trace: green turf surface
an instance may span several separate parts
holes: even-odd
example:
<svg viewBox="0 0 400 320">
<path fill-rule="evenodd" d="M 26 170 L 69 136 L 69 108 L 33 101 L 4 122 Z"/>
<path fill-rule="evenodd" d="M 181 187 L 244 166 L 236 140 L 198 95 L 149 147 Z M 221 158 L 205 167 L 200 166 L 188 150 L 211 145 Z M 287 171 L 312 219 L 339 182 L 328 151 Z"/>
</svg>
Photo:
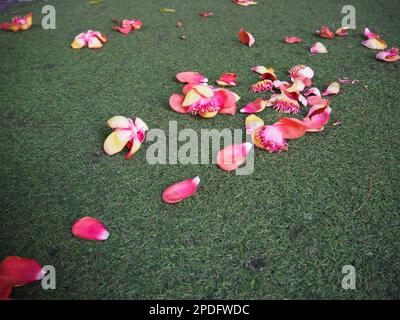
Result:
<svg viewBox="0 0 400 320">
<path fill-rule="evenodd" d="M 230 0 L 176 1 L 106 0 L 101 5 L 90 5 L 81 0 L 47 1 L 57 9 L 57 30 L 43 30 L 40 23 L 42 2 L 19 4 L 0 14 L 0 21 L 8 20 L 15 14 L 34 13 L 34 24 L 31 30 L 22 33 L 0 32 L 0 145 L 1 171 L 0 256 L 17 255 L 34 258 L 44 265 L 55 265 L 57 272 L 57 290 L 45 292 L 38 283 L 15 289 L 13 296 L 18 299 L 84 299 L 205 298 L 306 299 L 399 298 L 400 267 L 399 196 L 399 114 L 397 110 L 400 75 L 398 63 L 386 64 L 374 60 L 376 52 L 361 46 L 363 27 L 368 26 L 392 46 L 399 46 L 400 1 L 394 1 L 351 0 L 357 11 L 357 28 L 349 37 L 323 41 L 330 52 L 326 55 L 310 56 L 309 45 L 320 40 L 312 33 L 322 25 L 338 27 L 342 19 L 341 8 L 349 1 L 321 1 L 259 0 L 259 6 L 244 8 L 234 5 Z M 110 131 L 105 121 L 113 115 L 139 116 L 152 128 L 167 130 L 169 120 L 177 120 L 180 128 L 217 128 L 242 128 L 245 115 L 221 116 L 208 120 L 175 113 L 168 106 L 168 97 L 181 89 L 174 77 L 177 72 L 195 69 L 214 81 L 223 72 L 238 72 L 240 85 L 233 90 L 242 96 L 241 106 L 255 98 L 247 89 L 258 78 L 248 70 L 255 65 L 274 66 L 280 79 L 286 79 L 286 70 L 297 64 L 307 64 L 316 71 L 315 85 L 322 88 L 339 77 L 362 80 L 360 84 L 343 86 L 345 93 L 332 98 L 332 118 L 325 131 L 290 142 L 289 151 L 278 155 L 256 150 L 255 172 L 249 176 L 240 177 L 222 171 L 214 165 L 149 165 L 146 161 L 147 144 L 128 162 L 122 153 L 112 157 L 103 154 L 102 143 Z M 107 242 L 92 242 L 74 238 L 70 231 L 73 221 L 85 215 L 97 217 L 105 223 L 111 235 Z M 197 175 L 202 179 L 198 194 L 172 207 L 161 202 L 161 193 L 169 184 Z M 73 50 L 68 46 L 75 35 L 90 28 L 109 34 L 109 42 L 100 50 Z M 140 18 L 144 24 L 140 31 L 125 37 L 111 30 L 111 18 Z M 357 271 L 357 291 L 341 289 L 342 265 L 353 264 Z M 256 44 L 250 49 L 238 42 L 236 34 L 242 26 L 255 36 Z M 275 122 L 281 115 L 269 109 L 260 114 L 267 124 Z M 285 35 L 301 36 L 305 42 L 289 46 L 281 41 Z M 205 19 L 198 16 L 199 11 L 213 11 L 215 16 Z M 160 14 L 159 7 L 176 8 L 176 13 Z M 183 29 L 174 27 L 178 20 L 183 21 Z M 339 128 L 332 125 L 335 119 L 343 123 Z"/>
</svg>

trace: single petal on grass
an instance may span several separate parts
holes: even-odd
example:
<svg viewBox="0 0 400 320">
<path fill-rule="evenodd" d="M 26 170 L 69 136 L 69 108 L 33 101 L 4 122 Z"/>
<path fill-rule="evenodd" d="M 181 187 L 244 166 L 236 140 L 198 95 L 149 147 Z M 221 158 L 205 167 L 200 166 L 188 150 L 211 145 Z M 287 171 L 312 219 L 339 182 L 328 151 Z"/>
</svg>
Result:
<svg viewBox="0 0 400 320">
<path fill-rule="evenodd" d="M 338 36 L 343 37 L 348 35 L 348 30 L 351 28 L 347 27 L 340 27 L 342 28 L 337 29 L 335 33 Z"/>
<path fill-rule="evenodd" d="M 265 100 L 260 98 L 248 104 L 239 111 L 242 113 L 247 113 L 249 114 L 258 113 L 264 110 L 267 104 Z"/>
<path fill-rule="evenodd" d="M 302 39 L 298 37 L 293 37 L 285 36 L 284 41 L 285 43 L 290 44 L 298 43 L 302 42 Z"/>
<path fill-rule="evenodd" d="M 263 92 L 270 91 L 272 90 L 274 86 L 272 81 L 267 79 L 268 80 L 262 80 L 252 85 L 251 84 L 250 90 L 254 93 L 259 93 Z"/>
<path fill-rule="evenodd" d="M 98 220 L 92 217 L 84 217 L 75 222 L 72 228 L 72 232 L 76 237 L 84 239 L 91 240 L 103 241 L 108 239 L 109 233 L 103 224 Z"/>
<path fill-rule="evenodd" d="M 285 140 L 279 127 L 268 125 L 262 127 L 258 129 L 253 133 L 253 137 L 254 145 L 258 148 L 266 150 L 271 153 L 287 150 L 288 146 Z"/>
<path fill-rule="evenodd" d="M 327 96 L 331 95 L 338 94 L 340 90 L 340 84 L 337 82 L 333 82 L 326 88 L 322 94 L 323 96 Z"/>
<path fill-rule="evenodd" d="M 282 134 L 283 138 L 288 139 L 296 139 L 302 137 L 306 132 L 307 128 L 303 121 L 293 118 L 281 118 L 278 122 L 273 125 L 278 128 Z"/>
<path fill-rule="evenodd" d="M 326 48 L 321 42 L 317 42 L 310 48 L 310 52 L 314 54 L 324 54 L 328 53 L 327 49 Z"/>
<path fill-rule="evenodd" d="M 197 72 L 191 71 L 187 71 L 189 72 L 181 72 L 176 75 L 177 80 L 183 83 L 193 83 L 197 84 L 200 83 L 204 83 L 208 82 L 208 79 L 203 75 Z"/>
<path fill-rule="evenodd" d="M 250 0 L 231 0 L 236 4 L 242 6 L 247 6 L 256 5 L 257 3 L 257 2 Z"/>
<path fill-rule="evenodd" d="M 247 134 L 251 134 L 255 132 L 258 128 L 259 129 L 264 126 L 264 121 L 260 118 L 254 115 L 251 115 L 247 117 L 245 121 L 245 126 L 246 132 Z"/>
<path fill-rule="evenodd" d="M 330 30 L 329 27 L 325 26 L 322 26 L 319 31 L 318 29 L 316 32 L 317 36 L 318 35 L 322 38 L 327 39 L 331 39 L 335 37 L 335 33 Z"/>
<path fill-rule="evenodd" d="M 11 21 L 10 23 L 1 23 L 0 25 L 0 29 L 8 30 L 11 31 L 15 32 L 28 30 L 32 25 L 32 13 L 28 13 L 28 14 L 22 17 L 14 17 Z"/>
<path fill-rule="evenodd" d="M 12 282 L 6 277 L 1 275 L 0 276 L 0 300 L 7 300 L 9 299 L 12 292 L 13 286 Z"/>
<path fill-rule="evenodd" d="M 362 45 L 370 49 L 379 50 L 384 50 L 388 47 L 387 46 L 386 42 L 379 38 L 371 38 L 362 42 Z"/>
<path fill-rule="evenodd" d="M 185 97 L 179 94 L 174 94 L 170 97 L 169 102 L 169 103 L 171 107 L 175 112 L 184 114 L 189 112 L 188 111 L 187 108 L 183 107 L 182 105 Z"/>
<path fill-rule="evenodd" d="M 400 58 L 399 53 L 399 49 L 397 48 L 393 48 L 388 51 L 384 51 L 380 52 L 376 55 L 376 59 L 387 62 L 394 62 L 399 60 Z"/>
<path fill-rule="evenodd" d="M 158 10 L 162 13 L 173 13 L 177 11 L 174 9 L 162 7 Z"/>
<path fill-rule="evenodd" d="M 306 127 L 307 132 L 315 132 L 322 131 L 329 120 L 330 118 L 331 111 L 332 111 L 328 104 L 326 105 L 317 105 L 311 108 L 307 116 L 302 120 Z"/>
<path fill-rule="evenodd" d="M 252 147 L 252 144 L 248 142 L 241 144 L 234 144 L 226 147 L 218 152 L 216 160 L 216 164 L 222 169 L 226 171 L 232 171 L 237 169 L 245 162 L 247 154 L 248 154 Z"/>
<path fill-rule="evenodd" d="M 251 47 L 255 42 L 255 40 L 253 36 L 248 32 L 244 29 L 240 29 L 239 34 L 238 32 L 239 41 L 244 44 L 245 44 L 249 47 Z"/>
<path fill-rule="evenodd" d="M 22 286 L 35 281 L 42 279 L 44 275 L 42 268 L 36 260 L 15 256 L 7 256 L 0 264 L 0 275 L 8 278 L 14 287 L 18 286 Z"/>
<path fill-rule="evenodd" d="M 208 17 L 213 15 L 215 13 L 211 12 L 201 12 L 200 11 L 199 16 L 204 17 Z"/>
<path fill-rule="evenodd" d="M 376 38 L 380 38 L 381 37 L 377 34 L 372 32 L 371 31 L 369 28 L 365 28 L 364 31 L 364 36 L 368 39 Z"/>
<path fill-rule="evenodd" d="M 181 201 L 189 197 L 194 194 L 197 190 L 200 182 L 200 178 L 199 177 L 195 177 L 195 178 L 176 183 L 170 186 L 163 192 L 162 196 L 163 202 L 171 204 L 176 203 Z"/>
<path fill-rule="evenodd" d="M 237 74 L 235 73 L 226 73 L 220 76 L 220 78 L 215 82 L 220 86 L 237 86 Z"/>
</svg>

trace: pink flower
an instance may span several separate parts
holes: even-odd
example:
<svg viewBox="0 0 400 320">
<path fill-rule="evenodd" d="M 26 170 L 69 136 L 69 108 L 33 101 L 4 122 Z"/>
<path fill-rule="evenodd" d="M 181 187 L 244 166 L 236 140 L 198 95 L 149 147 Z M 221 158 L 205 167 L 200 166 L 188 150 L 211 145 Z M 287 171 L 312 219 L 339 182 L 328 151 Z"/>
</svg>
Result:
<svg viewBox="0 0 400 320">
<path fill-rule="evenodd" d="M 399 60 L 400 58 L 399 53 L 399 49 L 397 48 L 393 48 L 388 51 L 384 51 L 380 52 L 376 55 L 376 59 L 387 62 L 394 62 Z"/>
<path fill-rule="evenodd" d="M 149 130 L 147 126 L 142 119 L 138 118 L 134 118 L 134 121 L 128 118 L 121 116 L 114 116 L 107 121 L 108 125 L 114 130 L 107 138 L 104 143 L 104 151 L 109 155 L 113 155 L 120 152 L 127 146 L 131 150 L 126 154 L 125 158 L 128 159 L 136 152 L 140 149 L 141 146 L 145 139 L 145 132 Z"/>
<path fill-rule="evenodd" d="M 71 43 L 71 47 L 74 49 L 80 49 L 86 47 L 90 48 L 91 49 L 98 49 L 103 47 L 103 44 L 107 42 L 107 38 L 99 32 L 97 31 L 88 30 L 87 32 L 84 32 L 75 37 L 73 42 Z"/>
<path fill-rule="evenodd" d="M 271 153 L 284 151 L 288 149 L 288 145 L 285 140 L 279 128 L 271 125 L 263 125 L 260 129 L 256 130 L 253 134 L 254 145 L 260 149 L 264 149 Z"/>
<path fill-rule="evenodd" d="M 14 17 L 11 22 L 12 23 L 1 23 L 0 25 L 0 29 L 9 30 L 15 32 L 28 30 L 32 25 L 32 13 L 30 13 L 22 17 Z"/>
<path fill-rule="evenodd" d="M 299 102 L 295 100 L 290 98 L 284 94 L 283 93 L 281 94 L 276 94 L 272 95 L 270 99 L 267 102 L 267 106 L 269 106 L 281 113 L 291 113 L 295 114 L 299 112 L 300 111 L 300 107 Z"/>
<path fill-rule="evenodd" d="M 125 34 L 129 34 L 131 31 L 140 29 L 142 25 L 142 21 L 135 19 L 124 19 L 120 24 L 120 26 L 114 26 L 112 27 L 113 29 L 118 31 L 121 33 Z"/>
</svg>

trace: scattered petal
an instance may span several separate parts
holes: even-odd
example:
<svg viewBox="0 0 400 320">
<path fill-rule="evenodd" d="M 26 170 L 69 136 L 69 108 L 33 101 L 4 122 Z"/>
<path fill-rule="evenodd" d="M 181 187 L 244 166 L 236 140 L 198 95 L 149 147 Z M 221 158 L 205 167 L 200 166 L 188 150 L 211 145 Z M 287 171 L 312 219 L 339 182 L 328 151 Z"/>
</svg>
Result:
<svg viewBox="0 0 400 320">
<path fill-rule="evenodd" d="M 251 84 L 250 90 L 254 93 L 259 93 L 263 92 L 270 91 L 272 90 L 274 86 L 272 81 L 270 80 L 261 80 L 256 83 L 252 85 Z"/>
<path fill-rule="evenodd" d="M 356 84 L 360 82 L 360 80 L 352 80 L 345 78 L 341 79 L 341 78 L 336 79 L 341 83 L 348 84 L 352 84 L 352 85 Z"/>
<path fill-rule="evenodd" d="M 310 52 L 314 54 L 324 54 L 328 53 L 327 49 L 326 48 L 321 42 L 317 42 L 310 48 Z"/>
<path fill-rule="evenodd" d="M 8 30 L 11 31 L 15 32 L 28 30 L 32 25 L 32 13 L 29 13 L 23 17 L 14 17 L 11 21 L 10 23 L 1 23 L 0 25 L 0 29 Z"/>
<path fill-rule="evenodd" d="M 215 13 L 211 12 L 201 12 L 198 14 L 202 17 L 208 17 L 213 15 Z"/>
<path fill-rule="evenodd" d="M 247 155 L 252 148 L 252 144 L 248 142 L 241 144 L 234 144 L 227 147 L 219 151 L 217 155 L 216 162 L 218 166 L 222 169 L 226 171 L 232 171 L 238 169 L 245 161 Z"/>
<path fill-rule="evenodd" d="M 254 115 L 251 115 L 246 118 L 245 123 L 246 132 L 247 134 L 251 134 L 255 132 L 258 129 L 264 126 L 264 121 L 260 118 Z"/>
<path fill-rule="evenodd" d="M 109 233 L 105 227 L 101 222 L 94 218 L 90 217 L 84 217 L 75 222 L 72 228 L 72 232 L 76 237 L 91 240 L 103 241 L 108 239 Z"/>
<path fill-rule="evenodd" d="M 1 275 L 0 276 L 0 300 L 7 300 L 9 299 L 12 292 L 13 286 L 12 282 L 6 277 Z"/>
<path fill-rule="evenodd" d="M 329 39 L 331 39 L 335 37 L 335 33 L 334 33 L 326 26 L 322 26 L 321 29 L 316 31 L 317 35 L 318 35 L 322 38 Z"/>
<path fill-rule="evenodd" d="M 254 113 L 258 113 L 264 110 L 266 106 L 267 102 L 263 99 L 258 99 L 252 102 L 251 102 L 244 107 L 239 111 L 242 113 L 246 113 L 250 114 Z"/>
<path fill-rule="evenodd" d="M 370 38 L 370 39 L 363 41 L 362 44 L 363 45 L 368 48 L 371 49 L 379 50 L 383 50 L 387 48 L 387 46 L 386 42 L 379 38 Z"/>
<path fill-rule="evenodd" d="M 307 128 L 303 121 L 293 118 L 281 118 L 278 122 L 273 125 L 278 128 L 282 134 L 283 138 L 288 139 L 296 139 L 302 137 L 306 132 Z"/>
<path fill-rule="evenodd" d="M 342 28 L 337 29 L 335 33 L 338 36 L 343 37 L 348 35 L 348 30 L 351 28 L 347 27 L 340 27 Z"/>
<path fill-rule="evenodd" d="M 242 6 L 247 6 L 256 5 L 257 3 L 257 2 L 250 0 L 231 0 L 236 4 Z"/>
<path fill-rule="evenodd" d="M 291 113 L 295 114 L 299 112 L 300 110 L 300 106 L 298 102 L 288 97 L 284 94 L 274 94 L 267 102 L 267 106 L 270 106 L 274 109 L 281 113 Z"/>
<path fill-rule="evenodd" d="M 400 58 L 399 53 L 399 49 L 397 48 L 393 48 L 388 51 L 384 51 L 380 52 L 376 55 L 376 59 L 387 62 L 394 62 L 399 60 Z"/>
<path fill-rule="evenodd" d="M 215 82 L 220 86 L 237 86 L 237 74 L 235 73 L 226 73 L 222 75 L 221 75 L 219 79 Z"/>
<path fill-rule="evenodd" d="M 309 89 L 303 94 L 307 97 L 310 96 L 316 96 L 321 97 L 321 93 L 319 89 L 315 87 Z"/>
<path fill-rule="evenodd" d="M 176 203 L 181 201 L 189 197 L 194 194 L 197 190 L 200 182 L 200 178 L 199 177 L 195 177 L 195 178 L 176 183 L 170 186 L 163 192 L 162 196 L 163 202 L 171 204 Z"/>
<path fill-rule="evenodd" d="M 302 42 L 302 39 L 298 37 L 293 37 L 285 36 L 284 41 L 285 43 L 290 44 L 298 43 Z"/>
<path fill-rule="evenodd" d="M 8 278 L 14 287 L 18 286 L 22 286 L 29 283 L 42 279 L 44 275 L 44 272 L 38 262 L 34 260 L 16 256 L 8 256 L 1 262 L 0 267 L 0 274 L 4 277 Z"/>
<path fill-rule="evenodd" d="M 239 40 L 241 43 L 245 44 L 249 47 L 250 47 L 254 44 L 255 40 L 253 36 L 245 30 L 241 28 L 238 34 Z"/>
<path fill-rule="evenodd" d="M 74 49 L 80 49 L 86 47 L 90 48 L 91 49 L 97 49 L 102 48 L 104 43 L 108 41 L 106 37 L 99 32 L 97 31 L 88 30 L 88 31 L 82 33 L 76 36 L 70 46 Z"/>
<path fill-rule="evenodd" d="M 338 94 L 340 90 L 340 84 L 337 82 L 333 82 L 328 86 L 322 94 L 323 96 L 327 96 L 331 95 Z"/>
<path fill-rule="evenodd" d="M 364 31 L 364 35 L 367 39 L 380 38 L 380 36 L 379 35 L 372 32 L 371 32 L 369 28 L 365 28 Z"/>
<path fill-rule="evenodd" d="M 311 108 L 307 116 L 302 120 L 306 126 L 307 128 L 307 132 L 315 132 L 322 131 L 329 120 L 330 119 L 331 109 L 328 104 L 326 105 L 317 105 Z"/>
<path fill-rule="evenodd" d="M 204 83 L 208 82 L 208 79 L 204 76 L 201 74 L 197 72 L 190 71 L 188 72 L 181 72 L 176 75 L 177 80 L 183 83 Z"/>
</svg>

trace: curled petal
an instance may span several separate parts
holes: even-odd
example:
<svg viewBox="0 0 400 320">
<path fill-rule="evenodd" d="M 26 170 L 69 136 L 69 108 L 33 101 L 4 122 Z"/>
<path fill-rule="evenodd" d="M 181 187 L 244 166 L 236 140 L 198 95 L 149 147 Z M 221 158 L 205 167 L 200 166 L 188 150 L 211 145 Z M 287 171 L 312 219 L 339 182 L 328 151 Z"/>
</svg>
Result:
<svg viewBox="0 0 400 320">
<path fill-rule="evenodd" d="M 218 166 L 222 169 L 226 171 L 231 171 L 235 170 L 241 166 L 245 161 L 246 157 L 248 153 L 252 148 L 252 144 L 248 142 L 241 144 L 234 144 L 227 147 L 219 151 L 217 155 L 216 162 Z"/>
<path fill-rule="evenodd" d="M 368 39 L 376 38 L 380 38 L 380 36 L 372 32 L 371 32 L 369 28 L 365 28 L 364 31 L 364 36 Z"/>
<path fill-rule="evenodd" d="M 264 121 L 260 118 L 254 115 L 251 115 L 247 117 L 245 121 L 245 126 L 246 132 L 247 134 L 251 134 L 255 132 L 258 128 L 259 129 L 264 126 Z"/>
<path fill-rule="evenodd" d="M 326 48 L 321 42 L 317 42 L 310 48 L 310 52 L 314 54 L 323 54 L 328 53 L 327 49 Z"/>
<path fill-rule="evenodd" d="M 340 84 L 337 82 L 333 82 L 328 86 L 322 94 L 323 96 L 327 96 L 331 95 L 338 94 L 340 90 Z"/>
<path fill-rule="evenodd" d="M 293 118 L 281 118 L 278 122 L 273 125 L 278 128 L 282 134 L 283 138 L 288 139 L 296 139 L 302 137 L 306 132 L 307 127 L 306 126 L 303 121 Z"/>
<path fill-rule="evenodd" d="M 125 34 L 125 35 L 130 33 L 133 29 L 130 27 L 124 27 L 112 26 L 113 29 L 123 34 Z"/>
<path fill-rule="evenodd" d="M 125 28 L 131 28 L 131 30 L 137 30 L 141 28 L 142 26 L 142 22 L 141 20 L 133 19 L 124 19 L 121 24 L 122 27 Z"/>
<path fill-rule="evenodd" d="M 334 33 L 326 26 L 322 26 L 320 30 L 316 31 L 316 32 L 321 38 L 330 39 L 334 38 L 335 37 L 335 33 Z"/>
<path fill-rule="evenodd" d="M 94 36 L 89 38 L 87 46 L 91 49 L 98 49 L 103 47 L 101 40 L 97 37 Z"/>
<path fill-rule="evenodd" d="M 1 275 L 9 279 L 13 286 L 22 286 L 29 283 L 42 279 L 44 275 L 44 272 L 38 262 L 34 260 L 16 256 L 8 256 L 1 262 L 0 267 L 0 275 Z"/>
<path fill-rule="evenodd" d="M 306 97 L 311 96 L 316 96 L 321 97 L 321 93 L 319 89 L 315 87 L 308 89 L 304 94 Z"/>
<path fill-rule="evenodd" d="M 188 72 L 181 72 L 176 75 L 177 80 L 183 83 L 194 83 L 198 84 L 199 83 L 203 83 L 208 82 L 208 79 L 204 76 L 201 74 L 197 72 L 190 71 Z"/>
<path fill-rule="evenodd" d="M 387 46 L 386 42 L 379 38 L 370 38 L 370 39 L 363 41 L 362 44 L 363 45 L 368 48 L 371 49 L 379 50 L 383 50 L 387 48 Z"/>
<path fill-rule="evenodd" d="M 226 73 L 222 75 L 221 75 L 219 79 L 215 82 L 220 86 L 236 86 L 237 84 L 237 74 L 235 73 Z"/>
<path fill-rule="evenodd" d="M 329 120 L 330 119 L 331 109 L 328 105 L 319 105 L 311 108 L 307 116 L 302 120 L 306 127 L 307 132 L 315 132 L 322 131 Z"/>
<path fill-rule="evenodd" d="M 392 49 L 388 51 L 384 51 L 380 52 L 376 55 L 376 59 L 387 62 L 394 62 L 399 60 L 400 58 L 399 53 L 399 49 L 397 48 L 392 48 Z"/>
<path fill-rule="evenodd" d="M 300 92 L 304 90 L 305 89 L 305 85 L 304 82 L 298 79 L 296 79 L 292 85 L 285 90 L 290 93 L 293 92 Z"/>
<path fill-rule="evenodd" d="M 12 292 L 13 286 L 12 282 L 6 277 L 1 275 L 0 276 L 0 300 L 7 300 L 9 299 Z"/>
<path fill-rule="evenodd" d="M 247 6 L 256 5 L 257 3 L 257 2 L 250 0 L 231 0 L 236 4 L 242 6 Z"/>
<path fill-rule="evenodd" d="M 298 37 L 293 37 L 285 36 L 284 41 L 285 43 L 289 44 L 298 43 L 302 42 L 302 39 Z"/>
<path fill-rule="evenodd" d="M 274 94 L 267 102 L 267 106 L 271 106 L 272 107 L 279 112 L 284 113 L 292 113 L 294 114 L 299 112 L 300 111 L 300 107 L 299 102 L 290 98 L 284 94 Z"/>
<path fill-rule="evenodd" d="M 338 29 L 337 29 L 335 33 L 338 36 L 343 37 L 348 35 L 348 33 L 349 27 L 342 27 Z"/>
<path fill-rule="evenodd" d="M 109 155 L 113 155 L 118 153 L 122 151 L 130 139 L 129 136 L 121 134 L 121 133 L 117 131 L 113 131 L 107 138 L 104 143 L 103 148 L 105 152 Z"/>
<path fill-rule="evenodd" d="M 162 197 L 163 201 L 170 204 L 179 202 L 189 197 L 194 194 L 197 190 L 200 182 L 200 178 L 199 177 L 195 177 L 195 178 L 176 183 L 170 186 L 163 192 Z"/>
<path fill-rule="evenodd" d="M 239 41 L 244 44 L 245 44 L 249 47 L 250 47 L 254 44 L 255 40 L 253 36 L 250 33 L 243 29 L 240 29 L 239 34 L 238 32 Z"/>
<path fill-rule="evenodd" d="M 91 240 L 103 241 L 108 239 L 109 233 L 105 227 L 101 222 L 94 218 L 90 217 L 84 217 L 75 222 L 72 228 L 72 232 L 76 237 Z"/>
<path fill-rule="evenodd" d="M 266 106 L 266 101 L 263 99 L 258 99 L 252 102 L 251 102 L 244 107 L 239 111 L 242 113 L 256 113 L 260 112 L 264 110 Z"/>
</svg>

